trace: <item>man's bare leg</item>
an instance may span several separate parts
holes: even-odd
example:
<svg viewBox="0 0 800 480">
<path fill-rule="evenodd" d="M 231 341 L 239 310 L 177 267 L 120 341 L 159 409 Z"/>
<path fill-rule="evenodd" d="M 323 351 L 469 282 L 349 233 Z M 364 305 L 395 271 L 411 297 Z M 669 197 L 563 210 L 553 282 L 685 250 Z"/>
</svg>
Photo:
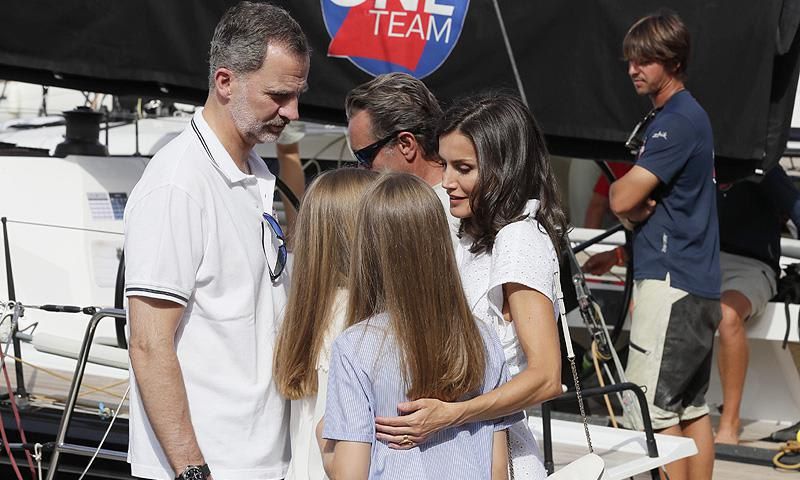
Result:
<svg viewBox="0 0 800 480">
<path fill-rule="evenodd" d="M 681 427 L 683 432 L 683 436 L 694 440 L 698 449 L 698 454 L 687 459 L 689 476 L 688 478 L 692 480 L 712 480 L 715 452 L 711 421 L 709 415 L 704 415 L 695 419 L 681 422 Z"/>
<path fill-rule="evenodd" d="M 722 293 L 721 300 L 722 319 L 719 328 L 719 340 L 718 365 L 723 395 L 723 407 L 719 425 L 715 439 L 715 443 L 732 444 L 739 444 L 740 414 L 740 409 L 749 356 L 746 331 L 744 326 L 744 322 L 751 312 L 751 303 L 741 292 L 734 290 L 728 290 Z"/>
<path fill-rule="evenodd" d="M 665 467 L 670 480 L 689 480 L 689 465 L 687 459 L 682 459 L 668 464 Z M 678 424 L 659 431 L 657 433 L 675 436 L 685 436 L 682 428 L 680 424 Z M 663 471 L 660 471 L 662 480 L 666 480 L 666 478 Z"/>
</svg>

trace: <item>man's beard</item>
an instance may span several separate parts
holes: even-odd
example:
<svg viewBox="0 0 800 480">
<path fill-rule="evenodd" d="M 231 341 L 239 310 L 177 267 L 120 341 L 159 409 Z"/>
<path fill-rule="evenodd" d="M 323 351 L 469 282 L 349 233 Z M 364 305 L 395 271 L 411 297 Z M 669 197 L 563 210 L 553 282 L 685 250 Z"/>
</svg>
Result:
<svg viewBox="0 0 800 480">
<path fill-rule="evenodd" d="M 243 92 L 232 97 L 230 103 L 230 110 L 234 124 L 239 132 L 245 139 L 254 143 L 274 143 L 281 134 L 270 131 L 269 127 L 279 127 L 282 129 L 288 122 L 278 116 L 267 122 L 263 122 L 257 118 L 252 109 L 247 102 Z"/>
</svg>

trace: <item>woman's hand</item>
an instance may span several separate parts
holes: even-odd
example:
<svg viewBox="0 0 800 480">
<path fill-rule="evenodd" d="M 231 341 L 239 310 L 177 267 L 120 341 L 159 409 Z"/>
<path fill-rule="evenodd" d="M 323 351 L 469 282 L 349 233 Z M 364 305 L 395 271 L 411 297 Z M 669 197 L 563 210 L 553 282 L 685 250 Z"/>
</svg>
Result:
<svg viewBox="0 0 800 480">
<path fill-rule="evenodd" d="M 398 410 L 402 416 L 394 417 L 376 417 L 376 438 L 380 441 L 386 442 L 391 449 L 409 449 L 425 442 L 430 436 L 443 429 L 458 424 L 463 408 L 459 403 L 450 403 L 434 399 L 420 399 L 415 401 L 398 404 Z"/>
</svg>

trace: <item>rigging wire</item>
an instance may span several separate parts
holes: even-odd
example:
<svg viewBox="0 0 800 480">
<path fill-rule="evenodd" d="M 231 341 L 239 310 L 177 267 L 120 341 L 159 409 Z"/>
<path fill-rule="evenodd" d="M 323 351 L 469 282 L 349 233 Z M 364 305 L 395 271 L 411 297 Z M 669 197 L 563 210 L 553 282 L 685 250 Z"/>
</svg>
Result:
<svg viewBox="0 0 800 480">
<path fill-rule="evenodd" d="M 20 224 L 24 225 L 37 226 L 62 229 L 96 233 L 100 233 L 124 236 L 124 233 L 107 230 L 92 229 L 88 228 L 45 223 L 24 221 L 8 219 L 7 220 L 8 223 Z"/>
<path fill-rule="evenodd" d="M 494 7 L 498 20 L 507 53 L 517 85 L 522 102 L 527 108 L 528 104 L 523 83 L 516 62 L 510 42 L 510 41 L 500 9 L 498 0 L 493 0 Z"/>
<path fill-rule="evenodd" d="M 91 467 L 96 458 L 101 450 L 103 445 L 106 440 L 123 404 L 127 397 L 130 390 L 130 383 L 125 391 L 122 398 L 116 408 L 109 424 L 98 446 L 86 467 L 81 475 L 78 480 L 82 480 Z"/>
</svg>

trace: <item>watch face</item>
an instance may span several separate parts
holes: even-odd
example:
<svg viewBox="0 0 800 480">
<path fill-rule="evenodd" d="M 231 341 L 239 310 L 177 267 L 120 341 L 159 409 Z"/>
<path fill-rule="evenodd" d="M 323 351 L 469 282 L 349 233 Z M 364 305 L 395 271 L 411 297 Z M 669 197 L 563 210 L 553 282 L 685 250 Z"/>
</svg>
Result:
<svg viewBox="0 0 800 480">
<path fill-rule="evenodd" d="M 206 477 L 201 468 L 196 466 L 189 466 L 183 473 L 181 476 L 182 479 L 187 480 L 206 480 Z"/>
</svg>

